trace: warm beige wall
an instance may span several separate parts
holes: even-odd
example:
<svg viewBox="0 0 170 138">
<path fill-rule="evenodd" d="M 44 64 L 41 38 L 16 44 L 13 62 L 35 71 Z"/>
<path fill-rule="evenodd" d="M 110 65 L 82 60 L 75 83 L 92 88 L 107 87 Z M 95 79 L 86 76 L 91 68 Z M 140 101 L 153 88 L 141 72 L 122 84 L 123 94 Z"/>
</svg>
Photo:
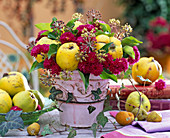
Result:
<svg viewBox="0 0 170 138">
<path fill-rule="evenodd" d="M 65 11 L 63 12 L 58 12 L 55 14 L 52 13 L 50 7 L 48 7 L 47 2 L 47 0 L 42 0 L 41 4 L 40 2 L 35 3 L 33 7 L 34 19 L 34 24 L 36 24 L 42 22 L 51 22 L 52 17 L 56 17 L 60 20 L 62 20 L 66 22 L 71 19 L 71 17 L 74 12 L 75 7 L 73 3 L 73 0 L 66 0 L 65 7 Z M 109 18 L 119 18 L 123 10 L 123 7 L 121 7 L 116 4 L 117 0 L 84 0 L 84 6 L 83 4 L 84 12 L 85 13 L 90 9 L 94 9 L 99 10 L 102 14 L 102 19 L 107 22 Z M 23 36 L 21 26 L 22 28 L 22 23 L 15 18 L 11 18 L 15 15 L 15 12 L 9 15 L 7 11 L 3 9 L 2 4 L 0 6 L 0 20 L 4 21 L 10 25 L 8 26 L 11 26 L 20 39 L 26 43 L 28 42 L 28 38 L 24 38 Z M 4 34 L 0 29 L 0 35 L 3 35 L 3 37 L 8 38 L 8 34 Z M 57 4 L 58 2 L 57 8 L 60 8 L 61 0 L 58 0 Z M 37 30 L 34 26 L 34 36 L 36 36 L 38 29 Z M 11 5 L 14 4 L 14 1 L 12 1 Z"/>
</svg>

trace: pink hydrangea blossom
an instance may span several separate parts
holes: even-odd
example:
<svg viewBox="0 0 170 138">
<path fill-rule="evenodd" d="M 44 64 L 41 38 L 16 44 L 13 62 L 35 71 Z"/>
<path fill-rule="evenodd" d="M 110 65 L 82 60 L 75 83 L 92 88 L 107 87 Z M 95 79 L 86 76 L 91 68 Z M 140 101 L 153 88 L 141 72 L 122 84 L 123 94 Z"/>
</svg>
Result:
<svg viewBox="0 0 170 138">
<path fill-rule="evenodd" d="M 162 90 L 166 88 L 166 84 L 165 81 L 164 81 L 161 79 L 160 79 L 156 82 L 155 83 L 155 88 L 158 90 Z"/>
<path fill-rule="evenodd" d="M 134 46 L 133 48 L 135 55 L 135 59 L 134 59 L 131 57 L 128 58 L 128 61 L 130 65 L 132 65 L 137 62 L 139 61 L 140 57 L 140 53 L 137 47 L 138 46 Z"/>
</svg>

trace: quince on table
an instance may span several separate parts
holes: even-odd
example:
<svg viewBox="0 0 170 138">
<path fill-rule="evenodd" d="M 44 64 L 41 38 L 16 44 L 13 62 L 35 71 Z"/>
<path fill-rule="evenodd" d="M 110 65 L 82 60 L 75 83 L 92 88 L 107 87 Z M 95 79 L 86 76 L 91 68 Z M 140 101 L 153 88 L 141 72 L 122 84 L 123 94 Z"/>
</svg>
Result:
<svg viewBox="0 0 170 138">
<path fill-rule="evenodd" d="M 5 113 L 9 112 L 12 106 L 12 101 L 10 95 L 5 91 L 1 89 L 0 90 L 0 113 Z"/>
<path fill-rule="evenodd" d="M 29 90 L 30 88 L 28 84 L 27 80 L 24 75 L 19 72 L 8 72 L 10 73 L 5 73 L 1 79 L 0 80 L 0 89 L 4 90 L 10 94 L 10 96 L 14 96 L 16 94 L 21 91 Z"/>
<path fill-rule="evenodd" d="M 141 58 L 140 58 L 138 62 L 133 65 L 132 70 L 132 76 L 135 81 L 140 84 L 145 84 L 143 83 L 150 84 L 151 84 L 159 78 L 159 75 L 163 74 L 162 73 L 162 68 L 160 64 L 152 57 L 143 57 Z M 140 79 L 138 76 L 142 76 L 145 79 L 149 79 L 151 81 L 153 82 L 145 82 L 141 80 Z"/>
</svg>

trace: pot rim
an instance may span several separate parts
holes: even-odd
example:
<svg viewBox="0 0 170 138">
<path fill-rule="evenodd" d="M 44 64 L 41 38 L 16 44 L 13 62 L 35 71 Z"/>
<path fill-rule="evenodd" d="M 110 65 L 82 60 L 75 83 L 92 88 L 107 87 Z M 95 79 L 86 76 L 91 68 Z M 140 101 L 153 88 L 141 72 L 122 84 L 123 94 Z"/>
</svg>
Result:
<svg viewBox="0 0 170 138">
<path fill-rule="evenodd" d="M 106 99 L 101 99 L 97 101 L 85 102 L 80 102 L 72 101 L 68 102 L 68 104 L 71 103 L 82 104 L 86 104 L 97 103 L 105 100 Z M 58 99 L 56 97 L 56 101 L 58 101 L 66 103 L 66 100 Z"/>
</svg>

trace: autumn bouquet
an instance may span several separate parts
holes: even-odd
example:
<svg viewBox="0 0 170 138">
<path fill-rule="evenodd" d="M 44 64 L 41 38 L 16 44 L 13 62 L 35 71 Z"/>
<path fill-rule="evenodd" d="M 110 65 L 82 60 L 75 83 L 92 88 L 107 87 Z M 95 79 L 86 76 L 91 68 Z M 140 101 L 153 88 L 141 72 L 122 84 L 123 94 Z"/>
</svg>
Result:
<svg viewBox="0 0 170 138">
<path fill-rule="evenodd" d="M 117 75 L 128 70 L 129 65 L 133 64 L 139 60 L 140 56 L 137 46 L 142 42 L 138 40 L 134 37 L 129 35 L 132 31 L 131 26 L 126 23 L 125 25 L 121 25 L 119 20 L 113 19 L 109 19 L 108 23 L 101 20 L 101 15 L 99 11 L 92 10 L 87 12 L 85 20 L 82 14 L 78 13 L 73 14 L 72 19 L 68 22 L 66 24 L 62 21 L 54 17 L 51 23 L 41 23 L 34 25 L 41 30 L 38 35 L 34 43 L 28 47 L 29 53 L 36 59 L 31 68 L 31 72 L 36 69 L 42 68 L 46 70 L 48 75 L 43 78 L 50 79 L 51 83 L 55 77 L 66 80 L 71 79 L 70 75 L 73 71 L 78 70 L 83 81 L 86 90 L 88 86 L 90 73 L 96 76 L 99 76 L 103 79 L 111 79 L 117 82 Z"/>
</svg>

